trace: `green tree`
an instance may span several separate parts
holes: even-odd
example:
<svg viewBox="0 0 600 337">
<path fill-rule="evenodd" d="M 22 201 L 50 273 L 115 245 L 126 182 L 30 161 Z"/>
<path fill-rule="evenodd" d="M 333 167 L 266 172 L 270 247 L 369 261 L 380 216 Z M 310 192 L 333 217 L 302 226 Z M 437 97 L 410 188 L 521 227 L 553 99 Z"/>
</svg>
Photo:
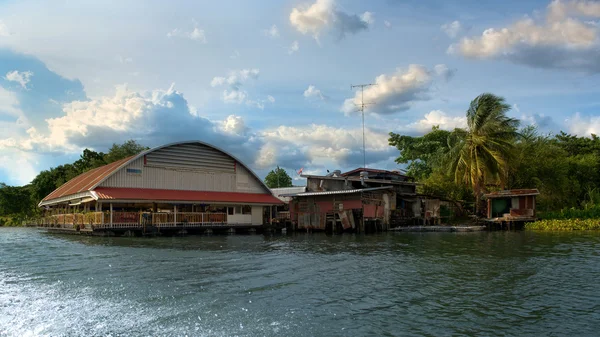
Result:
<svg viewBox="0 0 600 337">
<path fill-rule="evenodd" d="M 129 140 L 124 143 L 120 145 L 114 143 L 104 158 L 105 163 L 111 163 L 140 153 L 144 151 L 149 149 L 149 148 L 139 144 L 134 140 Z"/>
<path fill-rule="evenodd" d="M 32 204 L 32 200 L 29 186 L 9 186 L 3 183 L 0 183 L 0 216 L 15 215 L 25 215 L 30 214 L 33 209 Z"/>
<path fill-rule="evenodd" d="M 413 137 L 390 132 L 389 145 L 394 146 L 400 151 L 400 155 L 395 161 L 400 164 L 407 164 L 407 175 L 415 178 L 418 180 L 423 180 L 433 173 L 434 168 L 438 166 L 440 161 L 449 150 L 448 143 L 448 138 L 451 132 L 445 130 L 441 130 L 438 126 L 434 126 L 430 132 L 420 137 Z"/>
<path fill-rule="evenodd" d="M 502 186 L 506 183 L 508 172 L 508 165 L 514 146 L 514 142 L 518 135 L 517 130 L 520 121 L 506 116 L 510 108 L 503 98 L 489 93 L 484 93 L 472 101 L 466 114 L 467 120 L 467 130 L 456 129 L 449 138 L 451 149 L 448 153 L 449 166 L 456 182 L 465 184 L 471 188 L 476 199 L 476 208 L 479 212 L 480 200 L 487 184 L 498 184 Z"/>
<path fill-rule="evenodd" d="M 292 187 L 292 178 L 288 175 L 286 171 L 278 166 L 275 170 L 271 170 L 266 176 L 264 181 L 268 188 L 288 187 Z"/>
</svg>

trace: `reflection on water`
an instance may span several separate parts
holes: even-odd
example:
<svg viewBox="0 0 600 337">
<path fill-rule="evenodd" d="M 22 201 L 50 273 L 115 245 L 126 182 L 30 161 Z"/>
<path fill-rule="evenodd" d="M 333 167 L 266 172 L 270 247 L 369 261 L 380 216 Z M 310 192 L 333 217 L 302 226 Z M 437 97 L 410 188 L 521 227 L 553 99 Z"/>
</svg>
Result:
<svg viewBox="0 0 600 337">
<path fill-rule="evenodd" d="M 0 336 L 47 335 L 89 336 L 94 335 L 286 336 L 443 335 L 568 335 L 589 336 L 600 332 L 600 295 L 597 283 L 600 275 L 600 233 L 539 233 L 517 232 L 445 233 L 400 233 L 377 235 L 286 235 L 208 236 L 165 238 L 110 238 L 53 235 L 31 229 L 5 229 L 0 229 Z"/>
</svg>

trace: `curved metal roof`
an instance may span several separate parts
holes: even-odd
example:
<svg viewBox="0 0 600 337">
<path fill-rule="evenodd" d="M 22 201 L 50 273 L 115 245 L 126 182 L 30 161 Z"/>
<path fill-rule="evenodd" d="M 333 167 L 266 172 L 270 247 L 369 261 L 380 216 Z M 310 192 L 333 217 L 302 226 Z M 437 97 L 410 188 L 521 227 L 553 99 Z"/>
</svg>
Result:
<svg viewBox="0 0 600 337">
<path fill-rule="evenodd" d="M 230 157 L 238 163 L 249 172 L 259 181 L 261 185 L 268 194 L 272 195 L 271 191 L 259 177 L 246 165 L 236 157 L 230 153 L 218 147 L 202 141 L 196 140 L 194 141 L 189 141 L 175 142 L 152 148 L 135 155 L 100 167 L 81 174 L 62 185 L 47 196 L 40 202 L 40 205 L 54 199 L 56 199 L 84 192 L 93 190 L 118 171 L 137 159 L 157 150 L 176 145 L 191 144 L 198 144 L 203 145 L 221 152 Z"/>
</svg>

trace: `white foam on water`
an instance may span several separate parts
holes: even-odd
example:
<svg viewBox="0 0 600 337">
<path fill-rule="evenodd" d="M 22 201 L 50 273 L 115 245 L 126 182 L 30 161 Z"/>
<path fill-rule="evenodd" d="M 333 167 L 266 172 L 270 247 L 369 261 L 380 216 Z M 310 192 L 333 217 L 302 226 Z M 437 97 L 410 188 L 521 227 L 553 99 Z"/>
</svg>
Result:
<svg viewBox="0 0 600 337">
<path fill-rule="evenodd" d="M 34 283 L 25 275 L 19 275 L 0 272 L 0 336 L 82 336 L 181 335 L 192 332 L 194 336 L 230 336 L 232 331 L 217 331 L 215 327 L 191 326 L 176 324 L 165 326 L 156 322 L 168 308 L 155 307 L 148 308 L 139 303 L 125 299 L 114 300 L 94 295 L 94 291 L 88 287 L 74 287 L 59 281 L 52 284 Z"/>
</svg>

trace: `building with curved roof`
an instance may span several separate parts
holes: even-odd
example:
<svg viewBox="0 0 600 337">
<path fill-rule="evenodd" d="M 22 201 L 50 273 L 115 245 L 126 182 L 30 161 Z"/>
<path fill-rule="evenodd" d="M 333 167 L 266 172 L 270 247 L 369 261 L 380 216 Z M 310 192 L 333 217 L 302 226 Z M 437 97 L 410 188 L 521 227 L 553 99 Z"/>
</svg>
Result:
<svg viewBox="0 0 600 337">
<path fill-rule="evenodd" d="M 232 155 L 212 145 L 199 141 L 189 141 L 164 145 L 86 172 L 70 180 L 45 197 L 39 204 L 53 214 L 50 223 L 72 225 L 82 223 L 83 228 L 89 223 L 90 227 L 130 227 L 136 224 L 173 225 L 216 224 L 261 225 L 271 217 L 271 207 L 282 203 L 248 167 Z"/>
</svg>

